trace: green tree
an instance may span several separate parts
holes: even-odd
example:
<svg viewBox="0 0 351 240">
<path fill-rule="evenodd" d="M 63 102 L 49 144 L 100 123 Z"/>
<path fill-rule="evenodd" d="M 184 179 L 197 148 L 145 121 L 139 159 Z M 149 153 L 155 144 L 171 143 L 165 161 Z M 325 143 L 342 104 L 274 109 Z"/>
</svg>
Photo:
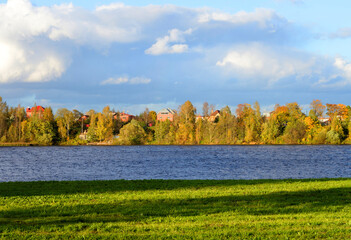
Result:
<svg viewBox="0 0 351 240">
<path fill-rule="evenodd" d="M 345 137 L 343 127 L 340 119 L 336 117 L 333 117 L 332 120 L 331 124 L 330 129 L 327 133 L 326 137 L 326 141 L 331 144 L 340 144 L 343 140 Z"/>
<path fill-rule="evenodd" d="M 276 143 L 277 138 L 279 137 L 280 133 L 279 125 L 277 124 L 275 119 L 272 118 L 264 123 L 263 124 L 263 128 L 261 136 L 261 141 L 266 144 L 272 144 Z"/>
<path fill-rule="evenodd" d="M 8 122 L 8 107 L 6 103 L 7 102 L 3 102 L 1 96 L 0 98 L 0 141 L 6 141 L 6 134 L 8 127 L 7 120 Z"/>
<path fill-rule="evenodd" d="M 94 142 L 98 141 L 98 137 L 97 136 L 96 130 L 98 118 L 98 114 L 93 113 L 92 115 L 91 113 L 89 120 L 90 118 L 90 123 L 87 132 L 87 137 L 90 142 Z"/>
<path fill-rule="evenodd" d="M 155 139 L 155 143 L 158 144 L 173 144 L 174 142 L 174 135 L 172 131 L 173 129 L 174 128 L 172 123 L 168 120 L 164 121 L 157 121 L 155 127 L 155 135 L 154 133 Z"/>
<path fill-rule="evenodd" d="M 74 120 L 74 116 L 72 112 L 65 108 L 61 108 L 59 109 L 58 109 L 55 115 L 55 118 L 57 122 L 58 128 L 58 132 L 62 140 L 66 140 L 68 141 L 70 137 L 70 131 L 73 125 Z"/>
<path fill-rule="evenodd" d="M 9 118 L 9 122 L 8 123 L 10 126 L 7 133 L 7 141 L 13 142 L 17 142 L 21 140 L 22 136 L 21 125 L 21 123 L 25 117 L 25 115 L 24 108 L 19 105 L 15 108 L 10 108 L 8 114 Z"/>
<path fill-rule="evenodd" d="M 52 145 L 55 134 L 52 124 L 48 121 L 41 119 L 35 115 L 34 114 L 31 118 L 22 122 L 22 132 L 25 140 L 33 143 L 37 143 L 43 145 Z"/>
<path fill-rule="evenodd" d="M 283 137 L 285 143 L 292 144 L 296 144 L 301 143 L 301 142 L 304 137 L 306 133 L 306 125 L 300 120 L 293 120 L 295 121 L 288 122 L 288 123 L 285 129 Z"/>
<path fill-rule="evenodd" d="M 222 108 L 220 112 L 220 116 L 215 126 L 215 135 L 213 140 L 212 141 L 217 144 L 232 144 L 235 142 L 234 123 L 234 117 L 231 113 L 231 109 L 227 106 L 223 108 Z"/>
<path fill-rule="evenodd" d="M 152 125 L 156 125 L 155 124 L 157 120 L 157 113 L 154 111 L 150 111 L 149 113 L 149 117 L 151 121 Z"/>
<path fill-rule="evenodd" d="M 106 129 L 105 133 L 104 131 L 103 139 L 108 141 L 112 140 L 113 136 L 113 114 L 111 111 L 109 106 L 107 106 L 103 108 L 102 114 L 103 118 L 102 118 L 104 126 Z"/>
<path fill-rule="evenodd" d="M 124 145 L 139 145 L 145 143 L 146 139 L 146 135 L 145 131 L 136 120 L 132 119 L 131 122 L 123 126 L 120 131 L 119 138 L 119 142 Z"/>
</svg>

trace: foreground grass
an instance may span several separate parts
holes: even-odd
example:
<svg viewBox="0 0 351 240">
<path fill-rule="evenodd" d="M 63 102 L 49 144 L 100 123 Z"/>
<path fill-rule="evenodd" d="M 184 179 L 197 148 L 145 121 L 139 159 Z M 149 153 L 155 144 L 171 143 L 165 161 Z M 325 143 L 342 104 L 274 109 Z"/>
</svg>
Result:
<svg viewBox="0 0 351 240">
<path fill-rule="evenodd" d="M 221 181 L 180 181 L 176 180 L 112 181 L 39 182 L 0 183 L 0 238 L 19 239 L 73 238 L 80 239 L 90 239 L 117 238 L 123 239 L 136 238 L 143 239 L 147 238 L 156 239 L 170 238 L 191 239 L 351 239 L 351 179 L 320 179 L 318 180 L 264 180 L 242 181 L 229 180 Z"/>
</svg>

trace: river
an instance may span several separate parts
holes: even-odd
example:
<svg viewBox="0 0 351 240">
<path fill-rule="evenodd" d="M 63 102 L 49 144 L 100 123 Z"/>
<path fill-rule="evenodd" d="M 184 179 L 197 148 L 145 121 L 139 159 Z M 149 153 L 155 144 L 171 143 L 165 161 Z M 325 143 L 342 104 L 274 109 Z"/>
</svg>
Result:
<svg viewBox="0 0 351 240">
<path fill-rule="evenodd" d="M 279 179 L 328 178 L 351 177 L 351 146 L 347 145 L 334 146 L 330 145 L 309 146 L 305 145 L 285 145 L 261 146 L 77 146 L 61 147 L 57 146 L 45 147 L 0 147 L 0 182 L 15 181 L 82 180 L 147 179 Z"/>
</svg>

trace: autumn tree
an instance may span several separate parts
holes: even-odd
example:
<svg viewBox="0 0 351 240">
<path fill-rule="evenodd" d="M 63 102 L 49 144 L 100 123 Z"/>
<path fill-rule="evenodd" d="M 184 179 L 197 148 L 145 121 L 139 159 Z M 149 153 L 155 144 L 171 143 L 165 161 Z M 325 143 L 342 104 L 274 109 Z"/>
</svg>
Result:
<svg viewBox="0 0 351 240">
<path fill-rule="evenodd" d="M 286 106 L 288 112 L 289 118 L 290 116 L 290 121 L 298 120 L 304 118 L 304 114 L 303 114 L 301 109 L 299 105 L 295 102 L 291 103 L 287 103 Z"/>
<path fill-rule="evenodd" d="M 256 108 L 252 109 L 251 105 L 246 103 L 244 104 L 239 104 L 237 107 L 236 112 L 238 120 L 238 129 L 240 133 L 241 131 L 241 139 L 246 142 L 248 143 L 252 142 L 256 142 L 259 140 L 259 136 L 261 131 L 261 117 L 259 104 L 256 101 L 255 106 L 255 107 Z"/>
<path fill-rule="evenodd" d="M 152 125 L 156 125 L 155 124 L 157 120 L 157 113 L 154 111 L 150 111 L 149 114 L 149 118 L 151 121 Z"/>
<path fill-rule="evenodd" d="M 74 121 L 74 117 L 73 112 L 72 112 L 65 108 L 62 108 L 58 109 L 55 115 L 55 119 L 57 122 L 58 128 L 58 132 L 62 140 L 64 139 L 68 141 L 70 136 L 70 131 L 72 127 Z"/>
<path fill-rule="evenodd" d="M 229 106 L 225 106 L 227 107 L 222 108 L 220 112 L 220 116 L 218 121 L 216 125 L 215 138 L 215 143 L 220 144 L 233 144 L 235 141 L 235 137 L 234 121 L 234 117 L 231 113 Z"/>
<path fill-rule="evenodd" d="M 103 118 L 103 123 L 106 128 L 106 130 L 104 134 L 103 139 L 108 140 L 112 140 L 113 134 L 113 113 L 111 111 L 109 106 L 105 106 L 107 107 L 104 107 L 102 113 Z"/>
<path fill-rule="evenodd" d="M 8 112 L 8 123 L 10 126 L 7 132 L 7 141 L 14 142 L 22 141 L 21 140 L 22 138 L 21 123 L 25 118 L 25 113 L 24 108 L 19 105 L 17 106 L 19 107 L 13 108 L 11 107 Z"/>
<path fill-rule="evenodd" d="M 7 102 L 3 102 L 1 96 L 0 98 L 0 141 L 5 141 L 6 136 L 5 135 L 7 131 L 8 125 L 7 126 L 8 114 L 8 107 L 6 103 Z"/>
<path fill-rule="evenodd" d="M 330 118 L 331 120 L 336 117 L 338 117 L 342 119 L 347 119 L 349 114 L 347 106 L 343 104 L 326 104 L 327 108 L 327 114 Z"/>
<path fill-rule="evenodd" d="M 107 128 L 104 116 L 102 113 L 98 113 L 97 116 L 97 122 L 95 131 L 97 139 L 101 142 L 102 141 L 105 139 L 105 136 L 107 132 Z"/>
<path fill-rule="evenodd" d="M 195 143 L 195 116 L 196 110 L 195 108 L 190 101 L 186 101 L 183 105 L 180 106 L 179 117 L 179 127 L 177 131 L 176 138 L 177 143 L 180 144 L 191 144 Z"/>
<path fill-rule="evenodd" d="M 318 118 L 322 117 L 324 112 L 326 108 L 322 103 L 320 100 L 316 99 L 317 100 L 313 100 L 310 105 L 311 111 L 313 111 L 313 112 L 317 118 Z"/>
</svg>

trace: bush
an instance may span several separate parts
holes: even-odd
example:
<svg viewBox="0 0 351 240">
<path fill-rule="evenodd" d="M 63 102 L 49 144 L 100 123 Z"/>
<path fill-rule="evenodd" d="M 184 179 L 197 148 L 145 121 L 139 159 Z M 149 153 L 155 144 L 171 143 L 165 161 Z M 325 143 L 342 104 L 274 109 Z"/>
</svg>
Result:
<svg viewBox="0 0 351 240">
<path fill-rule="evenodd" d="M 289 122 L 286 128 L 285 129 L 283 137 L 283 141 L 288 144 L 295 144 L 300 143 L 300 142 L 304 137 L 306 133 L 306 126 L 303 122 L 299 121 L 292 121 L 294 122 Z"/>
<path fill-rule="evenodd" d="M 125 145 L 138 145 L 143 144 L 146 140 L 146 135 L 145 130 L 141 127 L 137 121 L 133 119 L 131 122 L 125 125 L 120 129 L 119 142 L 120 144 Z"/>
<path fill-rule="evenodd" d="M 340 144 L 341 142 L 341 137 L 339 133 L 334 130 L 331 130 L 327 132 L 326 137 L 327 143 L 332 144 Z"/>
</svg>

